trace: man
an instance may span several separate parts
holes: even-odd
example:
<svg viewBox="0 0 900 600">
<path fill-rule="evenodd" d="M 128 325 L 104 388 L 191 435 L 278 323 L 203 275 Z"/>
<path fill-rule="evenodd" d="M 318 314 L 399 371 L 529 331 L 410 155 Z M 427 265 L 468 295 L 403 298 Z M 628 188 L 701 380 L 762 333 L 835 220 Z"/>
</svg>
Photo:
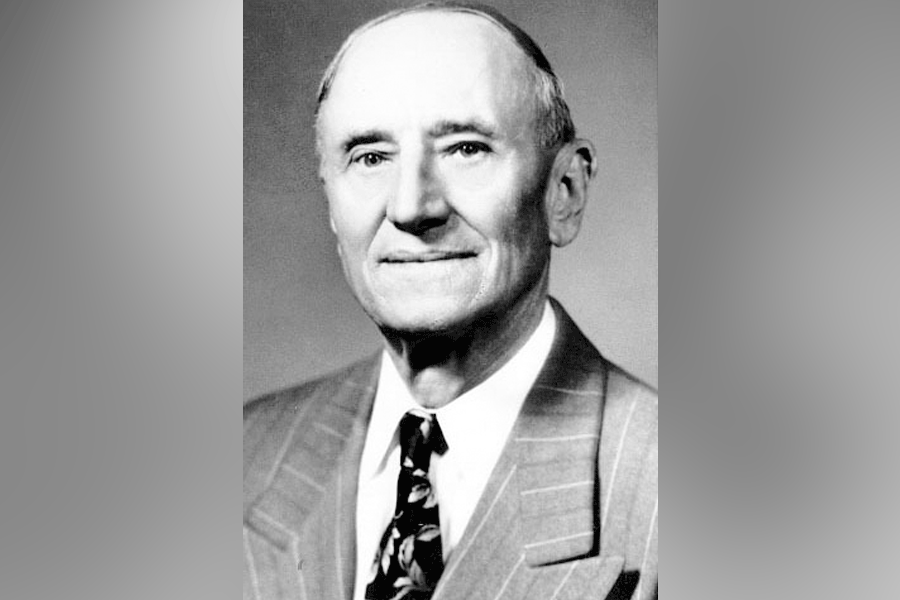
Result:
<svg viewBox="0 0 900 600">
<path fill-rule="evenodd" d="M 593 145 L 577 138 L 555 74 L 539 48 L 526 34 L 490 8 L 432 3 L 383 15 L 352 33 L 327 70 L 320 90 L 316 124 L 321 176 L 346 277 L 361 305 L 383 334 L 384 352 L 328 377 L 253 401 L 245 407 L 244 471 L 245 598 L 363 599 L 368 598 L 650 598 L 658 595 L 658 413 L 656 393 L 601 357 L 547 291 L 551 246 L 567 246 L 578 234 L 589 182 L 596 169 Z"/>
</svg>

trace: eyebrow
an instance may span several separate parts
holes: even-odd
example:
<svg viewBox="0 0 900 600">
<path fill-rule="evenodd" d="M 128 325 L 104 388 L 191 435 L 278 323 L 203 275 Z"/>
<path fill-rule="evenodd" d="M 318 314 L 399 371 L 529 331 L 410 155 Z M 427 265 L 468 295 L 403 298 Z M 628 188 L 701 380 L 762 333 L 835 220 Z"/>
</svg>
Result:
<svg viewBox="0 0 900 600">
<path fill-rule="evenodd" d="M 393 139 L 387 132 L 372 129 L 356 133 L 351 133 L 341 145 L 343 152 L 347 153 L 355 147 L 360 145 L 371 144 L 380 142 L 393 141 Z"/>
<path fill-rule="evenodd" d="M 476 133 L 492 140 L 496 137 L 495 128 L 480 119 L 472 119 L 465 121 L 441 120 L 428 130 L 429 137 L 433 138 L 462 133 Z M 357 146 L 382 142 L 393 142 L 394 138 L 386 131 L 373 129 L 350 133 L 341 145 L 343 152 L 347 153 Z"/>
<path fill-rule="evenodd" d="M 496 137 L 495 129 L 486 122 L 476 119 L 464 121 L 456 121 L 444 120 L 437 123 L 428 131 L 429 136 L 433 138 L 462 133 L 475 133 L 491 139 Z"/>
</svg>

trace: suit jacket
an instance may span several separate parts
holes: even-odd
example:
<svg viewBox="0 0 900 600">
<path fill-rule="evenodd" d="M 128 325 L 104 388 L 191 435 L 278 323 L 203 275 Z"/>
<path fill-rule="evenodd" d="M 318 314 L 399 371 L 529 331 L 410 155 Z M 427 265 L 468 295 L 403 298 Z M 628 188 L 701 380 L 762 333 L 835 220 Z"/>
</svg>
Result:
<svg viewBox="0 0 900 600">
<path fill-rule="evenodd" d="M 526 400 L 464 535 L 448 560 L 432 599 L 646 599 L 658 597 L 658 405 L 656 392 L 603 358 L 556 302 L 558 332 L 548 358 Z M 244 409 L 244 489 L 243 530 L 245 599 L 351 600 L 355 576 L 355 510 L 358 469 L 379 371 L 377 356 L 332 375 L 250 402 Z"/>
</svg>

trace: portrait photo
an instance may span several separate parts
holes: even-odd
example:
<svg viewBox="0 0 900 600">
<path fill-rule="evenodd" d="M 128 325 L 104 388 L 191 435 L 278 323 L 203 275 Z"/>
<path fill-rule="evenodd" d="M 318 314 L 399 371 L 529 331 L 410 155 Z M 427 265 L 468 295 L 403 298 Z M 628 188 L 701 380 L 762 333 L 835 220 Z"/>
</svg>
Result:
<svg viewBox="0 0 900 600">
<path fill-rule="evenodd" d="M 554 3 L 365 1 L 302 2 L 249 0 L 244 3 L 244 416 L 243 591 L 245 599 L 658 598 L 658 237 L 657 2 L 572 0 Z"/>
</svg>

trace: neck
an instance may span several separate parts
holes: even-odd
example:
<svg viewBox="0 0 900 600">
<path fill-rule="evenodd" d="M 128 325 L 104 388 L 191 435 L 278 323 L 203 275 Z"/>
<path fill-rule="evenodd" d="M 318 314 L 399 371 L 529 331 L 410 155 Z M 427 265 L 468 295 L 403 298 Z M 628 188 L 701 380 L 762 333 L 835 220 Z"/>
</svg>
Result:
<svg viewBox="0 0 900 600">
<path fill-rule="evenodd" d="M 428 336 L 406 336 L 399 332 L 384 331 L 390 356 L 416 401 L 424 407 L 434 409 L 447 405 L 460 395 L 482 382 L 504 365 L 527 341 L 537 328 L 542 318 L 547 295 L 547 287 L 545 283 L 530 291 L 512 309 L 502 314 L 490 314 L 478 319 L 458 332 L 439 333 Z"/>
</svg>

